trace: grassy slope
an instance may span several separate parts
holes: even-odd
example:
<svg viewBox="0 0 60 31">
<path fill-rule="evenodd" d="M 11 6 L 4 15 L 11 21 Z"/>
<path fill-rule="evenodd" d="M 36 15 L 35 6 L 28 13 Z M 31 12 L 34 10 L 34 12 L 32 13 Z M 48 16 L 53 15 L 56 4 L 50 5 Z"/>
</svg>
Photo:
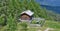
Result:
<svg viewBox="0 0 60 31">
<path fill-rule="evenodd" d="M 53 28 L 60 28 L 60 23 L 55 21 L 46 21 L 45 26 L 48 27 L 46 26 Z"/>
<path fill-rule="evenodd" d="M 41 29 L 43 31 L 48 28 L 53 28 L 54 30 L 52 31 L 60 31 L 60 23 L 55 21 L 46 21 L 46 22 L 42 28 L 41 26 L 40 31 Z M 34 31 L 39 30 L 39 28 L 30 28 L 27 30 L 32 31 Z M 6 29 L 7 27 L 6 26 L 1 29 L 2 31 Z M 20 29 L 20 25 L 19 24 L 17 28 L 19 29 L 17 31 L 21 30 Z"/>
<path fill-rule="evenodd" d="M 55 21 L 46 21 L 45 25 L 42 27 L 42 31 L 43 30 L 47 28 L 53 28 L 54 30 L 52 31 L 60 31 L 60 23 Z"/>
</svg>

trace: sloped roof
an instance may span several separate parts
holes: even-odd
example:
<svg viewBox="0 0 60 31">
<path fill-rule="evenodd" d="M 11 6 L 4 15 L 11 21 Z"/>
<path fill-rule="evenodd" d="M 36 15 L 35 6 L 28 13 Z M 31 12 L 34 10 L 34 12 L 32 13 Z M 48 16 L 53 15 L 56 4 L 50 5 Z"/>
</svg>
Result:
<svg viewBox="0 0 60 31">
<path fill-rule="evenodd" d="M 30 10 L 25 10 L 27 11 L 23 11 L 21 14 L 27 13 L 26 14 L 30 16 L 31 16 L 35 13 Z"/>
</svg>

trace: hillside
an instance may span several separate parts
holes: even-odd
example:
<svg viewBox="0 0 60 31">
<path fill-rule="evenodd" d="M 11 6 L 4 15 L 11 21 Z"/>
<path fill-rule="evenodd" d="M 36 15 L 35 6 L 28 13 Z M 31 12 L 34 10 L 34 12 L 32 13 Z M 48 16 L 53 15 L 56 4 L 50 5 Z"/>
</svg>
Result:
<svg viewBox="0 0 60 31">
<path fill-rule="evenodd" d="M 33 0 L 28 1 L 30 0 L 1 0 L 0 4 L 1 2 L 0 7 L 0 26 L 3 28 L 0 30 L 7 31 L 18 31 L 16 30 L 20 31 L 21 30 L 26 31 L 27 30 L 27 26 L 29 25 L 26 25 L 30 23 L 25 23 L 25 22 L 23 23 L 19 22 L 21 23 L 16 22 L 18 21 L 19 18 L 20 20 L 20 15 L 22 11 L 29 10 L 33 11 L 34 13 L 33 17 L 34 16 L 36 18 L 43 18 L 49 21 L 60 21 L 60 17 L 59 14 L 57 14 L 51 11 L 46 10 L 46 8 L 43 8 L 39 5 L 41 4 L 39 4 Z M 34 28 L 32 29 L 36 31 Z M 31 30 L 30 28 L 29 30 Z"/>
<path fill-rule="evenodd" d="M 32 27 L 28 28 L 28 31 L 44 31 L 48 28 L 49 28 L 53 29 L 48 31 L 60 31 L 60 23 L 55 21 L 49 21 L 47 20 L 44 25 L 43 27 L 35 28 L 30 28 Z M 3 31 L 7 29 L 7 26 L 2 27 L 4 28 L 0 28 L 0 31 Z M 15 31 L 20 31 L 20 25 L 18 24 L 17 28 L 19 29 L 17 30 Z"/>
<path fill-rule="evenodd" d="M 57 14 L 53 12 L 48 11 L 44 8 L 41 7 L 40 4 L 37 3 L 33 0 L 29 1 L 25 0 L 27 1 L 24 0 L 20 1 L 22 0 L 18 0 L 14 1 L 16 0 L 13 0 L 9 1 L 11 0 L 6 1 L 2 0 L 1 2 L 2 4 L 0 6 L 0 21 L 3 21 L 1 22 L 0 23 L 1 25 L 3 23 L 4 26 L 4 23 L 8 22 L 9 23 L 8 19 L 9 20 L 14 20 L 12 19 L 16 20 L 14 19 L 18 20 L 19 17 L 21 12 L 25 10 L 30 10 L 34 12 L 34 17 L 39 17 L 44 18 L 48 20 L 60 21 L 60 17 L 59 14 Z M 27 2 L 28 2 L 28 3 L 27 4 Z"/>
</svg>

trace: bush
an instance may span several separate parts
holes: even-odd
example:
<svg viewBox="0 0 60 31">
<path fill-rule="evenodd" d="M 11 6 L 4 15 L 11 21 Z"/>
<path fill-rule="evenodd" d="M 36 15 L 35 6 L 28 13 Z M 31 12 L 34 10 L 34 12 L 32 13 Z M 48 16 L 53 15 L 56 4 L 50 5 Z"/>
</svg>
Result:
<svg viewBox="0 0 60 31">
<path fill-rule="evenodd" d="M 19 22 L 21 23 L 18 23 L 17 27 L 18 31 L 20 30 L 21 31 L 27 31 L 28 30 L 27 26 L 28 28 L 28 23 L 24 22 Z"/>
<path fill-rule="evenodd" d="M 7 20 L 6 19 L 5 14 L 2 14 L 0 17 L 0 25 L 2 26 L 6 25 Z"/>
</svg>

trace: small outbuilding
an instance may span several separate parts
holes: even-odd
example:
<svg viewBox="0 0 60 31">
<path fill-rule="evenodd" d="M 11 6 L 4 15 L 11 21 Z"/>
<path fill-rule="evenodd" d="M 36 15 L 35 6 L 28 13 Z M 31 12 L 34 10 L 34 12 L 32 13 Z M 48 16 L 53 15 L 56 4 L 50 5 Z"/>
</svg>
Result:
<svg viewBox="0 0 60 31">
<path fill-rule="evenodd" d="M 32 18 L 33 14 L 35 13 L 30 10 L 25 10 L 27 11 L 23 11 L 21 14 L 20 20 L 32 20 Z"/>
<path fill-rule="evenodd" d="M 40 17 L 39 18 L 33 18 L 33 14 L 34 14 L 34 12 L 32 12 L 31 10 L 26 10 L 26 11 L 24 11 L 21 14 L 19 19 L 19 21 L 21 21 L 21 22 L 28 22 L 30 25 L 29 26 L 42 26 L 44 24 L 45 20 L 44 18 L 40 18 Z M 36 22 L 36 23 L 35 22 Z M 35 24 L 34 23 L 35 23 Z"/>
</svg>

